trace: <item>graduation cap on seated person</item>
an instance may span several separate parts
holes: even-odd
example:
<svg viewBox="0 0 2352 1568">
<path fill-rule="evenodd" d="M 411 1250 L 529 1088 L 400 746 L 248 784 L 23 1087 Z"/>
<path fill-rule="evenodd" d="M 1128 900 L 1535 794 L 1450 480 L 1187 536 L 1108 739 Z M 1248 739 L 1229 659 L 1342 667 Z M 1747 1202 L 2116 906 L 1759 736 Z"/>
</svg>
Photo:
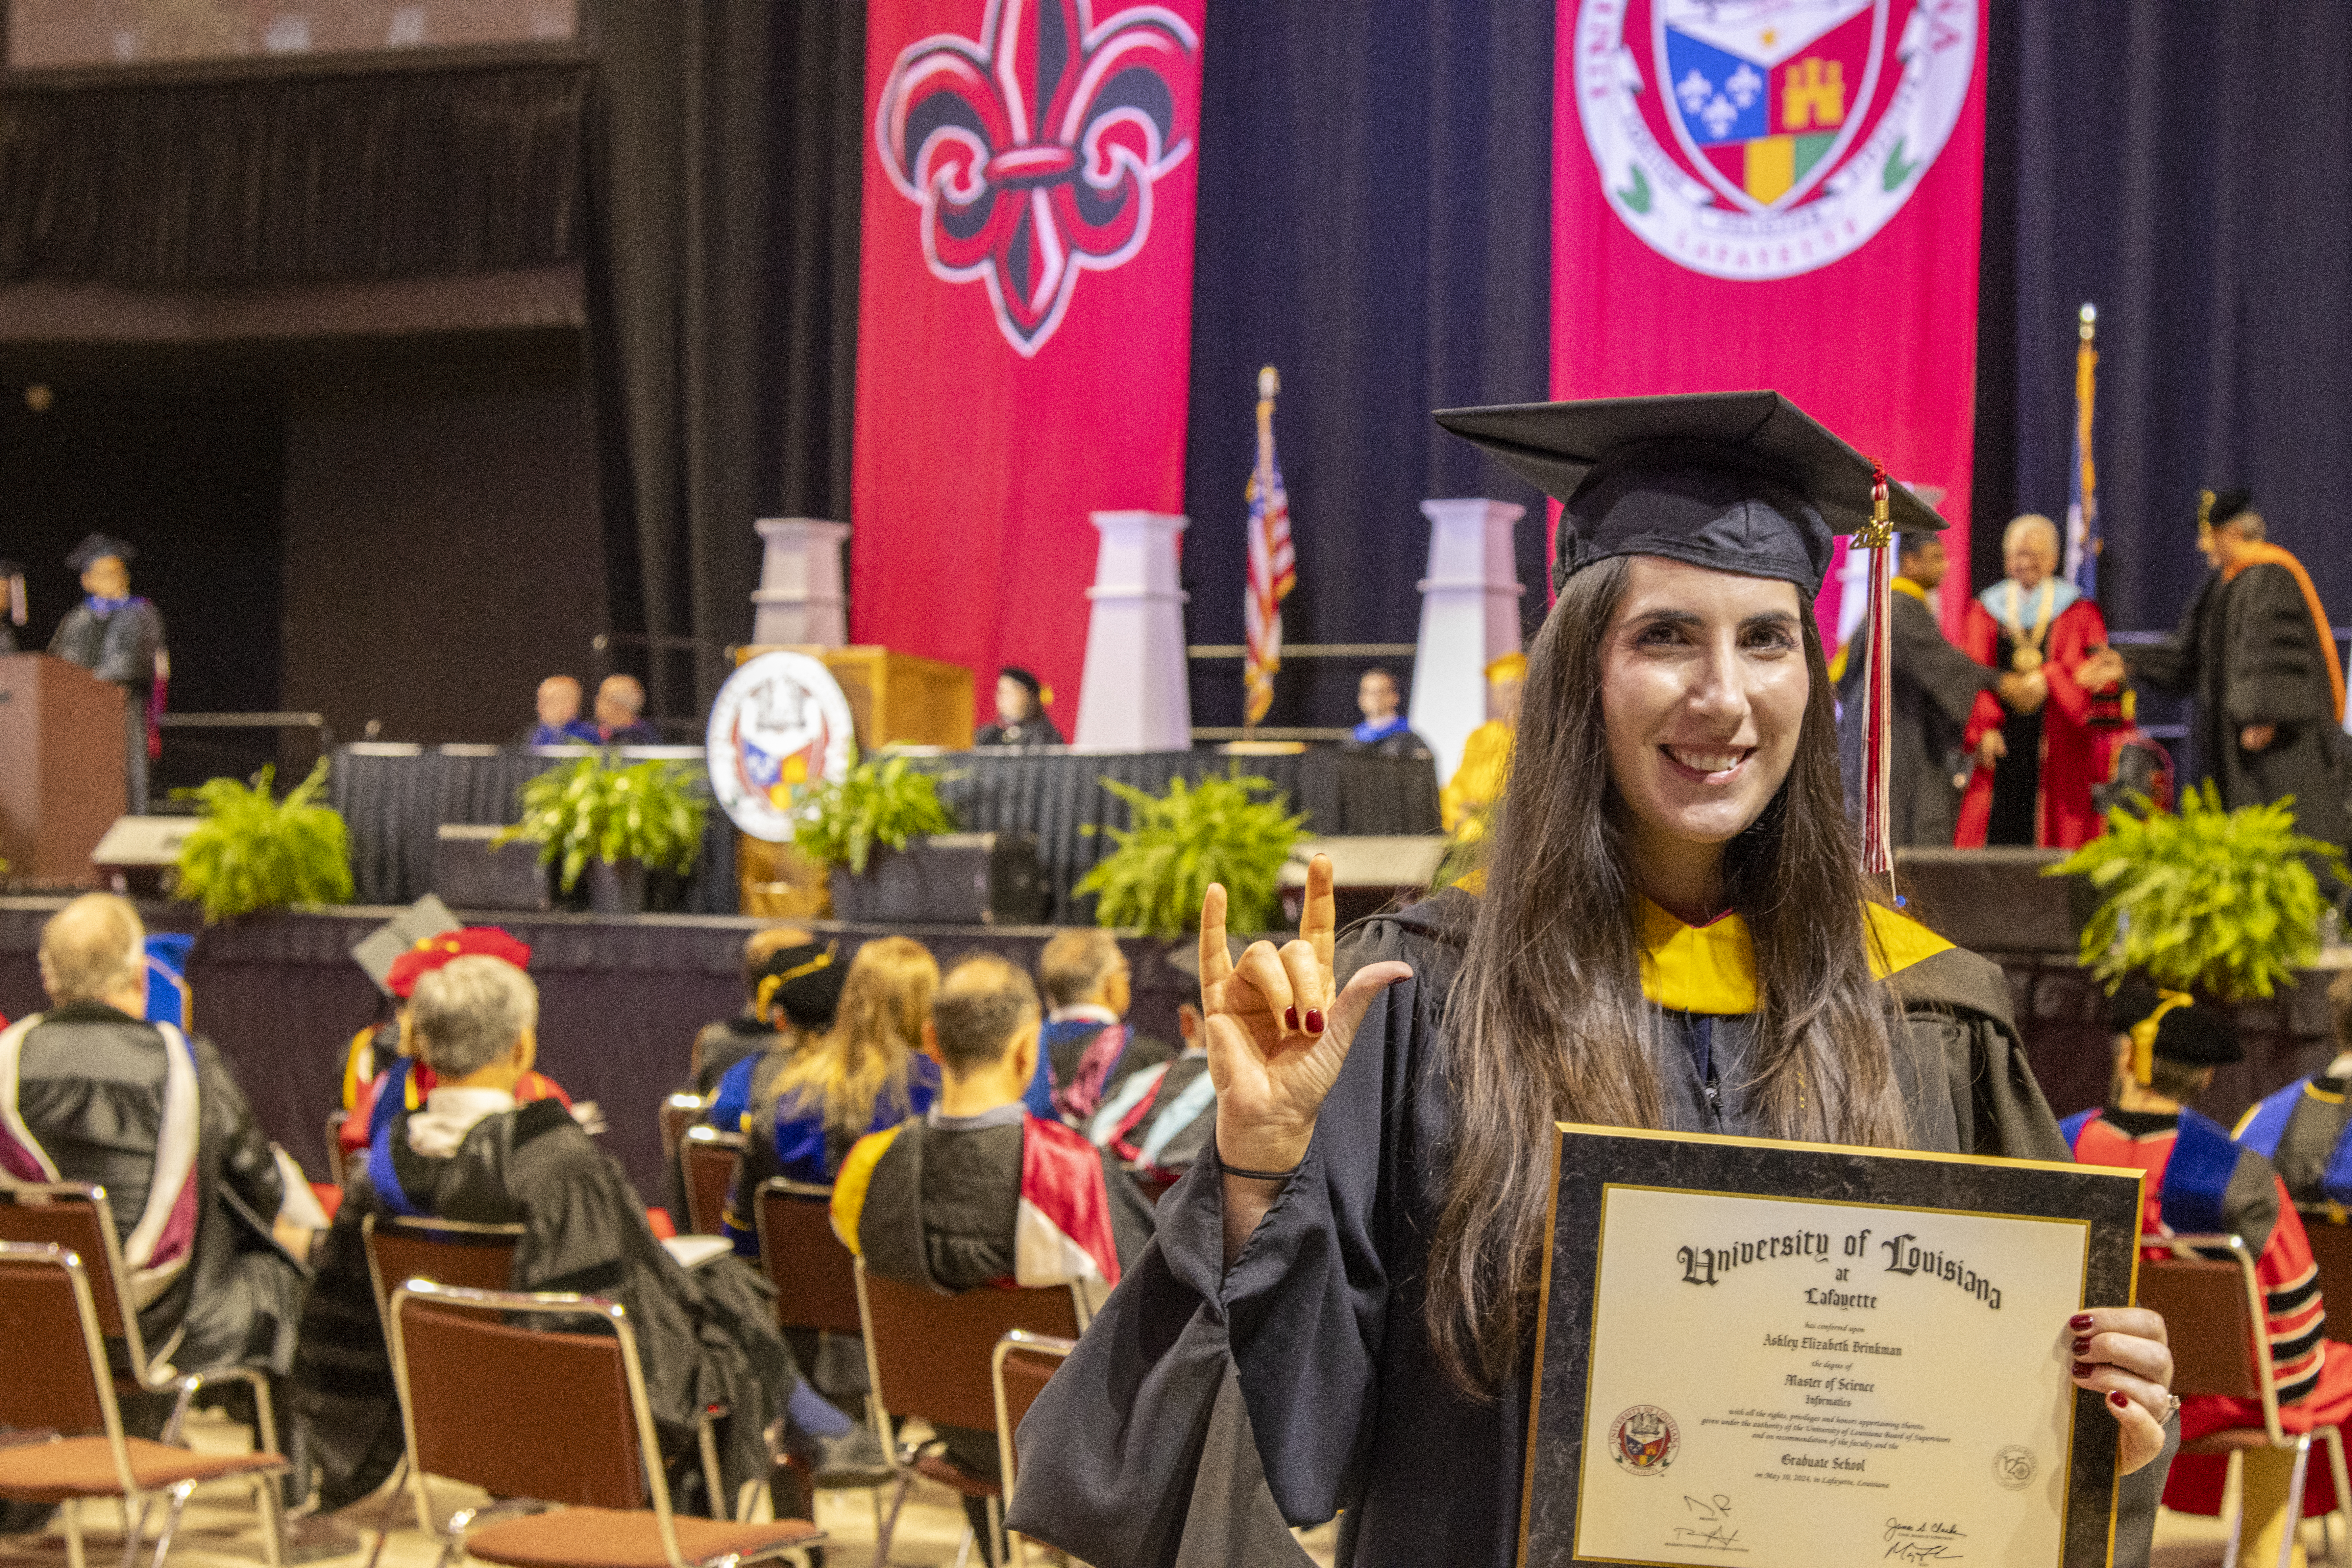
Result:
<svg viewBox="0 0 2352 1568">
<path fill-rule="evenodd" d="M 76 546 L 66 557 L 66 565 L 78 572 L 86 571 L 97 561 L 110 557 L 127 563 L 135 558 L 137 552 L 133 545 L 100 531 L 93 531 Z"/>
<path fill-rule="evenodd" d="M 2158 1058 L 2192 1067 L 2218 1067 L 2242 1061 L 2245 1057 L 2233 1026 L 2216 1015 L 2197 1005 L 2193 995 L 2168 989 L 2156 989 L 2137 981 L 2126 981 L 2110 1000 L 2109 1021 L 2114 1032 L 2129 1037 L 2133 1045 L 2132 1071 L 2136 1081 L 2145 1086 L 2152 1079 L 2154 1060 Z"/>
<path fill-rule="evenodd" d="M 393 963 L 383 984 L 395 996 L 404 1001 L 411 996 L 419 980 L 460 956 L 486 956 L 502 960 L 527 972 L 531 948 L 499 927 L 467 927 L 421 940 Z"/>
<path fill-rule="evenodd" d="M 1886 726 L 1891 697 L 1887 605 L 1895 533 L 1927 533 L 1947 526 L 1930 506 L 1779 392 L 1753 391 L 1612 398 L 1438 411 L 1436 419 L 1563 504 L 1553 571 L 1555 594 L 1578 571 L 1609 558 L 1647 554 L 1717 571 L 1790 582 L 1809 602 L 1818 595 L 1832 560 L 1834 536 L 1850 534 L 1872 553 L 1871 595 L 1864 640 L 1864 869 L 1870 875 L 1892 874 Z"/>
<path fill-rule="evenodd" d="M 774 1006 L 782 1005 L 790 1022 L 803 1031 L 829 1029 L 835 1019 L 848 965 L 839 961 L 837 941 L 822 943 L 809 942 L 780 948 L 769 955 L 754 981 L 755 1011 L 765 1021 Z"/>
<path fill-rule="evenodd" d="M 394 964 L 423 941 L 462 930 L 462 924 L 438 896 L 428 893 L 360 941 L 352 950 L 352 958 L 386 995 L 394 994 L 389 981 Z"/>
</svg>

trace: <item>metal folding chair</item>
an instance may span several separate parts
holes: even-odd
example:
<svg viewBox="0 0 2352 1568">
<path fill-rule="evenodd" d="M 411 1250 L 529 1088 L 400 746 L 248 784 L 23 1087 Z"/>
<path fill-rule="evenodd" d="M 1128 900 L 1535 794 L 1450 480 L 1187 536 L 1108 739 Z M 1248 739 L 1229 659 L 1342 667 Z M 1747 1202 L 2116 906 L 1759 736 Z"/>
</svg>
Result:
<svg viewBox="0 0 2352 1568">
<path fill-rule="evenodd" d="M 1023 1420 L 1054 1373 L 1076 1347 L 1076 1341 L 1014 1329 L 1001 1336 L 992 1355 L 992 1378 L 996 1406 L 996 1421 L 1004 1498 L 1011 1499 L 1017 1485 L 1017 1432 Z M 1011 1544 L 1013 1562 L 1024 1568 L 1028 1562 L 1026 1538 L 1007 1529 L 1003 1533 Z"/>
<path fill-rule="evenodd" d="M 680 1145 L 689 1230 L 694 1234 L 722 1235 L 721 1216 L 745 1142 L 743 1135 L 698 1125 L 687 1129 Z"/>
</svg>

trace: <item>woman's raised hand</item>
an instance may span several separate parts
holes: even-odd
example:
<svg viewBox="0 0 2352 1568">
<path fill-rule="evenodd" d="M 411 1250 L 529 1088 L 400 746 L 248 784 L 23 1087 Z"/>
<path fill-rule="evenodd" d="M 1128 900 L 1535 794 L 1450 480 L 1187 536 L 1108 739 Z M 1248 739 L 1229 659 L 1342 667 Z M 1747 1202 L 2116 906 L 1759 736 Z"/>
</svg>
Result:
<svg viewBox="0 0 2352 1568">
<path fill-rule="evenodd" d="M 1355 1032 L 1380 991 L 1413 973 L 1404 963 L 1384 962 L 1365 966 L 1335 995 L 1333 960 L 1335 917 L 1330 862 L 1319 853 L 1310 862 L 1298 938 L 1279 947 L 1263 940 L 1247 948 L 1236 965 L 1229 956 L 1225 930 L 1226 893 L 1220 884 L 1210 885 L 1202 908 L 1199 954 L 1210 1074 L 1218 1097 L 1217 1139 L 1220 1162 L 1229 1167 L 1265 1173 L 1287 1173 L 1305 1157 L 1321 1106 L 1335 1082 Z"/>
</svg>

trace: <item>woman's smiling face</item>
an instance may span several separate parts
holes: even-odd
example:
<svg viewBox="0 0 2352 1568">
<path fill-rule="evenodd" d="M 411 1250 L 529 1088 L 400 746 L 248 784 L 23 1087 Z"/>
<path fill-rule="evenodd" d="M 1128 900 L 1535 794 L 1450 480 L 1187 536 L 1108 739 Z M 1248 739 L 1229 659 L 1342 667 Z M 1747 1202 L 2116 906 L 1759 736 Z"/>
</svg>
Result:
<svg viewBox="0 0 2352 1568">
<path fill-rule="evenodd" d="M 1735 837 L 1757 820 L 1788 775 L 1811 689 L 1801 616 L 1807 612 L 1794 585 L 1784 581 L 1728 574 L 1650 556 L 1631 557 L 1625 593 L 1606 633 L 1601 658 L 1602 700 L 1612 784 L 1639 826 L 1685 843 L 1720 844 Z"/>
</svg>

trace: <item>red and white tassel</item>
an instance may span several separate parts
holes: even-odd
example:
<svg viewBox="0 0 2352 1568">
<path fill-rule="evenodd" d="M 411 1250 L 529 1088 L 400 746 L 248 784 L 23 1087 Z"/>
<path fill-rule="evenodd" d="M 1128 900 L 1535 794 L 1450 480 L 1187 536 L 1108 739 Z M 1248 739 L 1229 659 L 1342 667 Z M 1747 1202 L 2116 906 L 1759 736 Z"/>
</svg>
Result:
<svg viewBox="0 0 2352 1568">
<path fill-rule="evenodd" d="M 1862 786 L 1863 838 L 1862 868 L 1866 877 L 1892 879 L 1894 865 L 1891 826 L 1890 779 L 1891 671 L 1891 579 L 1895 552 L 1885 468 L 1873 460 L 1873 524 L 1855 537 L 1853 544 L 1869 549 L 1867 606 L 1864 631 L 1863 774 Z"/>
</svg>

